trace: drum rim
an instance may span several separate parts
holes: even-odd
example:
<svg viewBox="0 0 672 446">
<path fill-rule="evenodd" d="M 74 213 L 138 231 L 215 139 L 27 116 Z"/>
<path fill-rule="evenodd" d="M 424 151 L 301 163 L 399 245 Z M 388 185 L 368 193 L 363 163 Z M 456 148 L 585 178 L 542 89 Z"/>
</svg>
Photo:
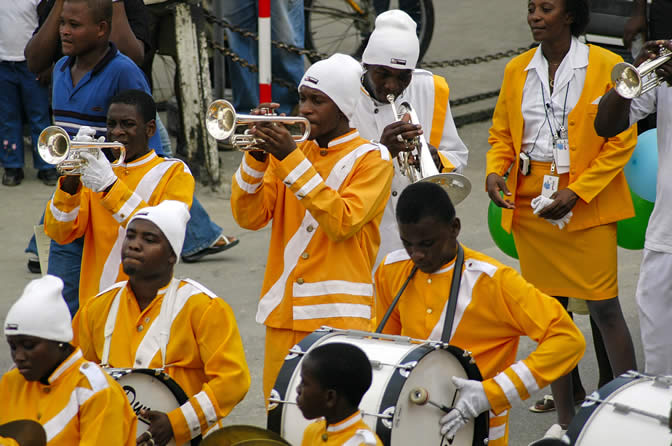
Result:
<svg viewBox="0 0 672 446">
<path fill-rule="evenodd" d="M 181 406 L 186 403 L 189 399 L 185 392 L 173 378 L 164 371 L 158 369 L 142 368 L 110 368 L 109 371 L 116 371 L 122 373 L 123 376 L 133 373 L 138 373 L 150 376 L 158 380 L 162 381 L 175 397 L 177 400 L 179 405 Z M 190 442 L 191 446 L 198 446 L 202 439 L 202 435 L 193 438 Z M 123 388 L 116 378 L 116 382 Z M 108 375 L 112 376 L 110 372 Z"/>
<path fill-rule="evenodd" d="M 398 373 L 394 373 L 390 378 L 380 403 L 378 413 L 383 413 L 388 408 L 396 405 L 399 396 L 407 378 Z M 482 381 L 482 376 L 476 364 L 472 362 L 472 356 L 469 354 L 465 356 L 465 351 L 458 347 L 451 345 L 444 345 L 439 348 L 453 355 L 462 366 L 466 373 L 468 379 L 473 380 Z M 489 416 L 487 411 L 478 416 L 474 421 L 474 436 L 472 446 L 482 446 L 489 435 Z M 423 358 L 430 353 L 438 349 L 430 345 L 418 345 L 417 347 L 408 352 L 406 356 L 399 362 L 403 364 L 415 361 L 419 362 Z M 376 433 L 385 445 L 391 445 L 391 435 L 392 429 L 385 426 L 382 419 L 378 419 L 376 426 Z"/>
<path fill-rule="evenodd" d="M 575 445 L 579 438 L 583 429 L 601 403 L 594 403 L 587 406 L 584 403 L 574 417 L 566 433 L 570 440 L 570 445 Z M 617 377 L 597 390 L 599 398 L 603 400 L 607 398 L 617 390 L 628 384 L 633 383 L 643 377 L 648 375 L 642 374 L 639 376 L 631 376 L 626 373 Z"/>
</svg>

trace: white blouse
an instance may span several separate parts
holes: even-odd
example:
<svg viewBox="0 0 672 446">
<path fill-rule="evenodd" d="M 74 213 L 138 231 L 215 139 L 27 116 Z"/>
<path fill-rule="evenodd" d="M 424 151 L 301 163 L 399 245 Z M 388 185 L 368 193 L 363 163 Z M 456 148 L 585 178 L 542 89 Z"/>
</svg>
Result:
<svg viewBox="0 0 672 446">
<path fill-rule="evenodd" d="M 529 72 L 523 89 L 522 110 L 524 121 L 524 129 L 522 141 L 522 151 L 526 152 L 532 160 L 549 162 L 553 160 L 553 141 L 551 127 L 555 133 L 563 126 L 567 129 L 567 117 L 578 101 L 583 89 L 588 63 L 589 47 L 573 36 L 570 48 L 556 72 L 553 94 L 550 94 L 548 70 L 549 65 L 541 50 L 541 45 L 537 47 L 536 52 L 525 70 Z"/>
</svg>

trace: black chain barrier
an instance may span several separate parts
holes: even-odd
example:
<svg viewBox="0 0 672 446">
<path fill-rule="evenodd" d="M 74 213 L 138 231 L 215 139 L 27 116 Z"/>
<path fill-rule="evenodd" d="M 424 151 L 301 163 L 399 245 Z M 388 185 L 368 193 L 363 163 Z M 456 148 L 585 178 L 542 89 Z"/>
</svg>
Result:
<svg viewBox="0 0 672 446">
<path fill-rule="evenodd" d="M 420 62 L 420 66 L 426 69 L 450 67 L 458 67 L 484 63 L 506 58 L 511 58 L 528 50 L 531 46 L 527 46 L 496 53 L 468 58 L 437 61 Z M 206 21 L 213 24 L 229 30 L 247 38 L 258 41 L 258 34 L 241 28 L 215 16 L 208 9 L 201 8 Z M 271 39 L 271 45 L 289 52 L 307 57 L 312 60 L 323 60 L 331 55 L 313 50 L 302 48 L 283 42 Z M 223 46 L 208 38 L 208 45 L 230 58 L 232 62 L 237 63 L 254 73 L 258 72 L 258 66 L 241 57 L 229 48 Z M 454 117 L 456 128 L 467 124 L 489 120 L 492 116 L 494 109 L 485 110 Z M 458 99 L 450 103 L 454 107 L 469 104 L 498 96 L 500 90 L 495 90 Z M 273 77 L 272 83 L 290 89 L 296 89 L 296 84 L 287 80 Z"/>
</svg>

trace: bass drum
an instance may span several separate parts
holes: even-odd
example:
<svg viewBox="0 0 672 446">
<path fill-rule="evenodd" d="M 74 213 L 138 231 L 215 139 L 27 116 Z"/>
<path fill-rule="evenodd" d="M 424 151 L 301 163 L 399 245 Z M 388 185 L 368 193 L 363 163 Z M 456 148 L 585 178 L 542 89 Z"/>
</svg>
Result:
<svg viewBox="0 0 672 446">
<path fill-rule="evenodd" d="M 107 368 L 103 369 L 120 384 L 128 397 L 131 406 L 138 417 L 137 432 L 137 438 L 149 428 L 149 421 L 139 416 L 140 409 L 155 410 L 167 413 L 179 407 L 188 401 L 188 397 L 178 384 L 168 375 L 159 370 L 149 369 L 137 369 Z M 194 446 L 200 444 L 200 436 L 193 439 L 190 444 Z M 167 446 L 175 446 L 174 439 L 169 442 Z"/>
<path fill-rule="evenodd" d="M 454 376 L 481 381 L 481 375 L 469 353 L 444 343 L 415 340 L 405 337 L 349 330 L 343 331 L 326 327 L 312 333 L 290 350 L 277 379 L 270 400 L 267 427 L 295 445 L 301 444 L 304 430 L 312 421 L 305 419 L 296 404 L 297 387 L 300 382 L 301 360 L 312 348 L 328 343 L 339 342 L 352 344 L 363 350 L 371 361 L 373 376 L 371 387 L 364 396 L 360 405 L 364 420 L 379 437 L 386 446 L 407 446 L 421 443 L 430 445 L 479 446 L 486 444 L 488 432 L 488 412 L 461 428 L 452 443 L 440 435 L 439 420 L 446 413 L 431 404 L 423 404 L 418 397 L 418 391 L 428 400 L 451 407 L 456 400 L 456 390 L 450 378 Z"/>
<path fill-rule="evenodd" d="M 629 372 L 620 376 L 587 397 L 569 427 L 567 434 L 571 445 L 584 446 L 603 445 L 669 445 L 672 441 L 672 434 L 670 430 L 670 410 L 672 399 L 672 377 L 647 375 L 634 372 Z"/>
</svg>

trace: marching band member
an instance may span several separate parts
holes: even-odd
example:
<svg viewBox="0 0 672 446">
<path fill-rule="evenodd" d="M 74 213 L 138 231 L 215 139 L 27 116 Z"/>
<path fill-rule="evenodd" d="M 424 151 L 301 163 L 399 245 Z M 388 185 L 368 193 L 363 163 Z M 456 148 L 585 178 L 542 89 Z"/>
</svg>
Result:
<svg viewBox="0 0 672 446">
<path fill-rule="evenodd" d="M 5 374 L 0 381 L 0 394 L 4 400 L 0 407 L 0 423 L 23 419 L 38 421 L 46 432 L 46 439 L 49 446 L 91 445 L 119 445 L 134 446 L 136 442 L 136 417 L 121 386 L 97 365 L 82 358 L 82 351 L 70 344 L 73 338 L 70 313 L 61 293 L 63 286 L 62 280 L 54 276 L 47 275 L 29 283 L 21 296 L 10 309 L 5 320 L 4 330 L 16 368 Z"/>
<path fill-rule="evenodd" d="M 366 354 L 359 347 L 346 343 L 328 343 L 311 350 L 301 364 L 301 380 L 297 390 L 297 404 L 306 420 L 320 418 L 305 429 L 301 446 L 382 446 L 382 442 L 366 423 L 362 420 L 362 414 L 358 408 L 362 398 L 371 386 L 372 380 L 371 364 Z"/>
<path fill-rule="evenodd" d="M 149 429 L 138 437 L 138 445 L 164 446 L 173 437 L 177 444 L 183 444 L 202 434 L 224 417 L 241 401 L 249 389 L 250 377 L 240 336 L 234 315 L 228 304 L 202 285 L 190 279 L 173 279 L 173 271 L 184 241 L 186 224 L 189 217 L 187 206 L 183 202 L 166 200 L 153 207 L 147 207 L 137 212 L 129 221 L 121 251 L 123 269 L 130 279 L 117 284 L 88 301 L 75 317 L 73 324 L 76 344 L 80 346 L 86 359 L 116 368 L 147 368 L 162 369 L 181 386 L 189 398 L 187 402 L 170 412 L 150 411 L 144 415 L 151 421 Z"/>
<path fill-rule="evenodd" d="M 453 437 L 459 428 L 485 411 L 490 410 L 490 424 L 489 445 L 500 446 L 508 444 L 508 411 L 514 401 L 523 400 L 572 369 L 583 355 L 585 344 L 583 337 L 560 304 L 531 285 L 514 270 L 480 253 L 460 245 L 457 240 L 462 226 L 449 197 L 440 186 L 427 182 L 417 182 L 403 191 L 397 204 L 396 212 L 400 236 L 405 249 L 388 254 L 377 270 L 375 276 L 378 322 L 382 321 L 397 292 L 403 291 L 382 332 L 420 339 L 443 340 L 472 353 L 483 377 L 483 382 L 453 378 L 453 383 L 461 390 L 454 409 L 441 419 L 441 433 L 449 438 Z M 459 250 L 463 250 L 463 264 L 451 331 L 443 336 L 452 282 Z M 527 336 L 538 343 L 536 350 L 523 360 L 515 361 L 520 336 Z M 410 277 L 407 286 L 402 289 L 403 284 Z"/>
<path fill-rule="evenodd" d="M 593 124 L 599 98 L 611 88 L 610 72 L 622 58 L 599 47 L 581 43 L 577 37 L 582 34 L 589 20 L 589 8 L 587 0 L 529 0 L 527 20 L 534 38 L 541 45 L 509 61 L 506 69 L 489 136 L 490 149 L 487 154 L 486 187 L 491 200 L 502 209 L 502 227 L 508 232 L 513 232 L 523 277 L 546 294 L 554 296 L 566 307 L 569 297 L 585 300 L 604 341 L 611 368 L 616 376 L 636 367 L 633 343 L 619 304 L 617 274 L 617 221 L 635 216 L 628 186 L 622 170 L 633 152 L 636 142 L 635 128 L 608 139 L 597 136 Z M 548 433 L 561 436 L 574 415 L 572 378 L 568 375 L 552 385 L 559 426 L 553 425 Z"/>
<path fill-rule="evenodd" d="M 668 375 L 672 373 L 672 344 L 668 341 L 672 319 L 672 310 L 669 304 L 669 298 L 672 293 L 669 277 L 672 270 L 672 243 L 669 232 L 672 216 L 667 199 L 672 195 L 672 182 L 665 176 L 671 161 L 670 155 L 672 147 L 672 63 L 668 61 L 655 70 L 655 74 L 667 82 L 631 100 L 622 98 L 614 91 L 609 91 L 600 101 L 595 123 L 598 134 L 604 137 L 612 137 L 651 113 L 657 113 L 658 170 L 654 211 L 649 220 L 636 294 L 639 313 L 640 328 L 645 360 L 645 369 L 647 373 Z M 662 47 L 672 52 L 672 41 L 666 40 L 646 42 L 638 61 L 640 63 L 647 59 L 659 57 L 659 53 Z"/>
<path fill-rule="evenodd" d="M 348 125 L 357 98 L 347 93 L 358 87 L 362 67 L 348 55 L 336 54 L 327 59 L 316 63 L 307 70 L 299 86 L 299 113 L 309 120 L 311 127 L 309 140 L 297 146 L 284 126 L 267 123 L 256 125 L 251 134 L 266 141 L 258 147 L 265 151 L 246 152 L 233 181 L 231 204 L 234 218 L 244 229 L 259 230 L 272 221 L 270 248 L 256 320 L 266 325 L 266 337 L 263 384 L 264 394 L 268 397 L 288 350 L 311 332 L 323 325 L 339 328 L 371 330 L 373 299 L 372 269 L 380 241 L 378 227 L 388 196 L 393 171 L 387 148 L 367 141 Z"/>
<path fill-rule="evenodd" d="M 109 140 L 123 143 L 126 149 L 126 156 L 123 165 L 113 168 L 105 156 L 97 158 L 84 152 L 81 156 L 87 160 L 81 176 L 72 175 L 60 177 L 54 197 L 47 203 L 44 226 L 46 234 L 62 245 L 84 236 L 84 245 L 80 283 L 80 307 L 90 298 L 118 281 L 126 278 L 121 267 L 121 245 L 124 239 L 126 224 L 135 212 L 147 206 L 152 206 L 164 200 L 179 200 L 190 206 L 194 189 L 194 180 L 187 166 L 178 159 L 162 158 L 149 148 L 148 141 L 155 131 L 156 107 L 151 95 L 139 90 L 126 90 L 111 99 L 107 115 L 107 135 Z M 88 126 L 80 129 L 78 139 L 92 140 L 92 132 L 86 137 Z"/>
<path fill-rule="evenodd" d="M 364 71 L 359 87 L 360 97 L 351 122 L 364 138 L 379 141 L 388 148 L 394 160 L 401 151 L 413 150 L 414 146 L 407 142 L 422 133 L 428 143 L 438 169 L 446 172 L 455 171 L 460 172 L 466 167 L 468 155 L 467 148 L 458 135 L 451 113 L 449 101 L 449 87 L 445 78 L 416 67 L 419 54 L 419 44 L 416 32 L 416 23 L 402 10 L 390 10 L 379 15 L 362 57 Z M 394 211 L 399 194 L 410 182 L 395 159 L 395 173 L 392 181 L 391 192 L 380 227 L 381 243 L 376 265 L 381 261 L 385 254 L 401 248 Z M 410 124 L 407 117 L 401 120 L 396 116 L 387 98 L 391 94 L 398 109 L 402 102 L 407 102 L 415 109 L 420 123 Z"/>
</svg>

